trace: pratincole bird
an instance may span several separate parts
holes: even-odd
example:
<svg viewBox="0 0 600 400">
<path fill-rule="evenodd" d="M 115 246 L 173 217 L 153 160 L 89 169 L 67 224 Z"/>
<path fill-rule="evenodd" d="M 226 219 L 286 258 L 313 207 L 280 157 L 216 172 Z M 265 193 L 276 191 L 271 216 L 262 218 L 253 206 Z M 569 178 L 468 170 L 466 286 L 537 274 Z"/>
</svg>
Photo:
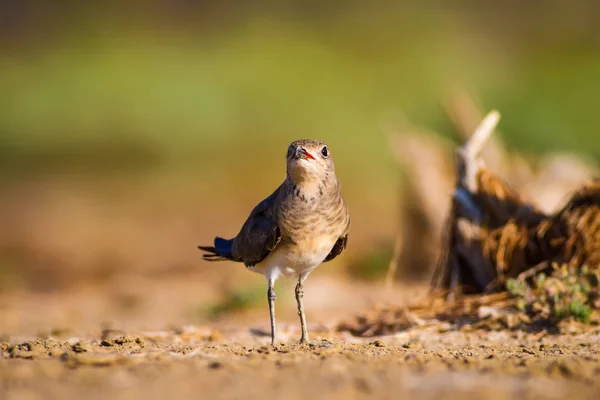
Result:
<svg viewBox="0 0 600 400">
<path fill-rule="evenodd" d="M 300 343 L 308 343 L 308 335 L 303 304 L 303 283 L 309 274 L 321 263 L 331 261 L 346 248 L 350 221 L 349 213 L 341 192 L 341 186 L 336 176 L 330 150 L 323 142 L 315 140 L 298 140 L 291 143 L 287 152 L 287 178 L 273 193 L 254 208 L 238 234 L 232 239 L 214 238 L 214 246 L 197 246 L 208 253 L 203 255 L 204 259 L 212 261 L 227 260 L 244 263 L 247 269 L 264 275 L 268 281 L 267 297 L 269 305 L 271 328 L 271 344 L 275 346 L 275 298 L 274 283 L 279 276 L 298 276 L 295 294 L 302 331 Z"/>
</svg>

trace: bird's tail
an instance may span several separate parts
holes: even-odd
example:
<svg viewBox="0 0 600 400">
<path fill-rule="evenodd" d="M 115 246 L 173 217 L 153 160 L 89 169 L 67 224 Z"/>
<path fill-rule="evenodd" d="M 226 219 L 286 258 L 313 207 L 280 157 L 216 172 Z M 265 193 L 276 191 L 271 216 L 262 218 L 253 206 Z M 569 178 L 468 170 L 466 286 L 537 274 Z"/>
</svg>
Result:
<svg viewBox="0 0 600 400">
<path fill-rule="evenodd" d="M 218 237 L 216 237 L 214 241 L 214 246 L 198 246 L 199 249 L 208 253 L 203 255 L 203 259 L 210 261 L 219 261 L 230 260 L 235 261 L 232 255 L 233 239 L 229 239 L 229 240 Z"/>
</svg>

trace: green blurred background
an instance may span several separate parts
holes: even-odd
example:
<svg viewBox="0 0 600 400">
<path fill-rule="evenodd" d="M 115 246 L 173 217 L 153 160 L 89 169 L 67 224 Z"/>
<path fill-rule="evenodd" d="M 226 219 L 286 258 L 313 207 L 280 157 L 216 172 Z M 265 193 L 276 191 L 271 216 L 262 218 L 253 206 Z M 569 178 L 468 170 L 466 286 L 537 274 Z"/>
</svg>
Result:
<svg viewBox="0 0 600 400">
<path fill-rule="evenodd" d="M 284 155 L 289 142 L 299 138 L 317 138 L 329 143 L 353 216 L 352 247 L 357 254 L 375 243 L 391 243 L 396 226 L 400 175 L 381 129 L 383 121 L 394 114 L 453 138 L 456 130 L 440 103 L 458 87 L 474 94 L 487 109 L 496 108 L 502 112 L 502 138 L 509 146 L 526 152 L 575 151 L 600 161 L 598 94 L 600 87 L 600 3 L 596 1 L 399 1 L 214 1 L 164 0 L 91 2 L 2 0 L 0 4 L 0 174 L 3 194 L 0 215 L 0 268 L 4 287 L 51 289 L 128 273 L 156 276 L 219 268 L 201 264 L 195 244 L 210 241 L 215 234 L 233 236 L 253 205 L 273 190 L 284 177 Z"/>
</svg>

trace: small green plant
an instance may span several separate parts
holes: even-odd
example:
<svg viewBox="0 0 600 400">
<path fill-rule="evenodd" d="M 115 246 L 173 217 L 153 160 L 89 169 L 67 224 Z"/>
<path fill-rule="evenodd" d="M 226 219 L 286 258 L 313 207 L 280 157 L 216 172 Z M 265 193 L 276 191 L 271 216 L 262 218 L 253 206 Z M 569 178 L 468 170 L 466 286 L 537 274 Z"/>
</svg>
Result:
<svg viewBox="0 0 600 400">
<path fill-rule="evenodd" d="M 260 304 L 264 301 L 266 305 L 266 289 L 265 285 L 255 285 L 253 286 L 240 288 L 231 290 L 225 293 L 221 300 L 208 306 L 204 311 L 207 316 L 212 319 L 218 318 L 230 313 L 244 311 L 252 308 Z"/>
<path fill-rule="evenodd" d="M 506 284 L 506 287 L 508 291 L 512 296 L 517 297 L 526 297 L 528 293 L 528 286 L 525 281 L 524 281 L 517 279 L 509 279 Z"/>
<path fill-rule="evenodd" d="M 550 275 L 543 273 L 537 274 L 531 279 L 531 283 L 523 279 L 511 279 L 506 282 L 506 289 L 512 296 L 517 298 L 516 308 L 520 311 L 526 312 L 532 316 L 541 318 L 555 322 L 570 318 L 588 324 L 592 318 L 594 310 L 600 308 L 600 271 L 583 266 L 579 268 L 570 268 L 566 265 L 553 265 L 552 271 Z"/>
<path fill-rule="evenodd" d="M 347 268 L 348 272 L 353 276 L 360 279 L 369 280 L 376 280 L 384 277 L 389 267 L 390 260 L 393 255 L 393 245 L 381 245 L 373 249 L 362 258 L 349 264 Z"/>
<path fill-rule="evenodd" d="M 581 302 L 582 301 L 575 300 L 569 304 L 568 313 L 574 317 L 575 319 L 585 323 L 589 322 L 592 312 L 592 310 L 590 306 Z"/>
</svg>

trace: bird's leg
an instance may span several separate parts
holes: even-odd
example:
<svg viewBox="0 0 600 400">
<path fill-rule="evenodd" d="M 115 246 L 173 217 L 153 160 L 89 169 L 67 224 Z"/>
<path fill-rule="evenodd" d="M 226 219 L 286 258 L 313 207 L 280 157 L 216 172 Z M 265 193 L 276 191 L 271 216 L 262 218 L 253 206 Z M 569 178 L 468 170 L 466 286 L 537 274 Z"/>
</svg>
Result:
<svg viewBox="0 0 600 400">
<path fill-rule="evenodd" d="M 306 319 L 304 311 L 303 302 L 303 280 L 304 280 L 302 276 L 300 276 L 297 284 L 295 290 L 295 294 L 298 307 L 298 313 L 300 318 L 301 328 L 302 331 L 301 336 L 300 343 L 304 344 L 308 343 L 308 335 L 306 323 Z"/>
<path fill-rule="evenodd" d="M 274 280 L 269 278 L 268 283 L 268 299 L 270 316 L 271 330 L 271 345 L 275 347 L 275 336 L 276 332 L 275 319 L 275 301 L 276 297 L 274 289 Z"/>
</svg>

